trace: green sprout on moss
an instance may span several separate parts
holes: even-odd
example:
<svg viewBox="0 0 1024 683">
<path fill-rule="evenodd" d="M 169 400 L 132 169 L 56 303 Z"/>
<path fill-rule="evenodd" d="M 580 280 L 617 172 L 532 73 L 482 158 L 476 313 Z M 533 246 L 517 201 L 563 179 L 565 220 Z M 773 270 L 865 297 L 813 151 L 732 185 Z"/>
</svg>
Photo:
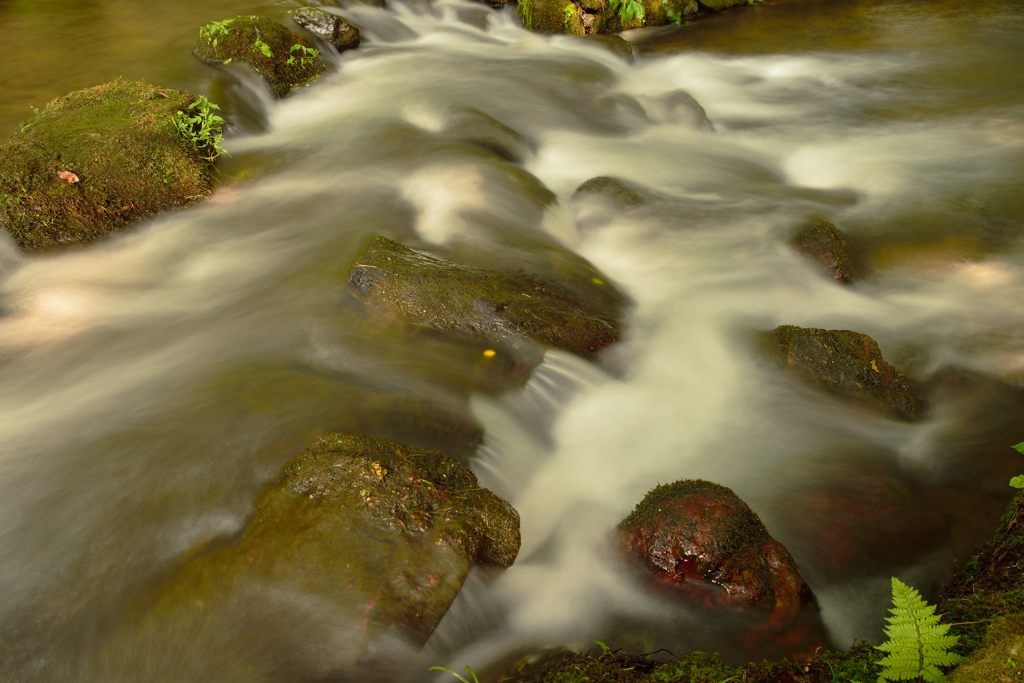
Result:
<svg viewBox="0 0 1024 683">
<path fill-rule="evenodd" d="M 1024 489 L 1024 475 L 1017 475 L 1010 480 L 1009 485 L 1015 488 Z M 1024 454 L 1024 441 L 1011 447 L 1019 453 Z"/>
<path fill-rule="evenodd" d="M 273 51 L 269 44 L 264 41 L 257 35 L 253 44 L 253 50 L 258 51 L 268 58 L 273 58 Z"/>
<path fill-rule="evenodd" d="M 201 96 L 188 106 L 186 111 L 179 110 L 171 117 L 174 125 L 179 134 L 189 142 L 200 158 L 212 162 L 219 156 L 228 152 L 222 143 L 224 119 L 216 113 L 220 108 L 217 104 L 210 102 L 205 96 Z"/>
<path fill-rule="evenodd" d="M 214 48 L 218 46 L 219 37 L 230 35 L 230 30 L 228 27 L 235 19 L 226 19 L 221 21 L 213 21 L 199 28 L 199 34 L 201 38 L 209 40 Z"/>
<path fill-rule="evenodd" d="M 317 49 L 304 46 L 296 43 L 291 46 L 289 51 L 290 55 L 286 63 L 289 65 L 301 64 L 303 66 L 308 66 L 312 64 L 314 59 L 320 54 Z"/>
<path fill-rule="evenodd" d="M 439 671 L 447 673 L 459 680 L 462 683 L 480 683 L 477 675 L 471 666 L 466 665 L 465 670 L 469 677 L 469 678 L 448 667 L 440 666 L 434 666 L 430 667 L 429 671 Z"/>
<path fill-rule="evenodd" d="M 877 662 L 882 669 L 878 681 L 901 681 L 908 680 L 932 682 L 942 680 L 943 674 L 939 667 L 951 666 L 958 663 L 963 658 L 950 651 L 957 643 L 959 636 L 949 634 L 950 625 L 940 623 L 942 617 L 935 614 L 935 606 L 927 603 L 916 589 L 893 577 L 891 581 L 892 587 L 892 605 L 884 632 L 889 637 L 885 642 L 875 648 L 887 654 Z"/>
<path fill-rule="evenodd" d="M 533 9 L 532 0 L 517 0 L 516 14 L 524 27 L 528 29 L 532 28 L 533 20 Z"/>
<path fill-rule="evenodd" d="M 610 0 L 610 7 L 613 12 L 617 12 L 619 17 L 620 23 L 624 27 L 632 23 L 634 20 L 642 23 L 645 18 L 645 11 L 642 4 L 639 0 Z"/>
<path fill-rule="evenodd" d="M 563 9 L 563 27 L 568 29 L 577 16 L 576 8 L 572 2 L 568 2 Z"/>
</svg>

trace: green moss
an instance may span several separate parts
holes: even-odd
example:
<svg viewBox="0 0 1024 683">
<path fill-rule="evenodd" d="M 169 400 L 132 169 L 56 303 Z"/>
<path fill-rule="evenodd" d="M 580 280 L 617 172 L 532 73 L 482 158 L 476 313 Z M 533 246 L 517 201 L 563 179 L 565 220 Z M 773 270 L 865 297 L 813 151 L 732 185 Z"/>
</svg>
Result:
<svg viewBox="0 0 1024 683">
<path fill-rule="evenodd" d="M 42 251 L 70 244 L 93 241 L 133 221 L 204 198 L 212 190 L 212 171 L 209 164 L 198 158 L 173 127 L 172 115 L 196 99 L 188 93 L 135 81 L 118 80 L 69 94 L 47 104 L 0 148 L 0 223 L 26 251 Z M 70 171 L 81 179 L 70 185 L 57 178 L 60 171 Z"/>
<path fill-rule="evenodd" d="M 288 64 L 292 46 L 297 44 L 307 48 L 315 48 L 310 39 L 296 34 L 274 19 L 253 15 L 232 17 L 219 23 L 230 22 L 226 26 L 227 33 L 220 32 L 212 35 L 209 31 L 200 30 L 197 44 L 194 50 L 195 55 L 207 63 L 220 64 L 235 62 L 247 64 L 265 81 L 274 96 L 283 97 L 293 89 L 307 84 L 327 70 L 327 63 L 319 56 L 308 60 L 296 60 Z"/>
</svg>

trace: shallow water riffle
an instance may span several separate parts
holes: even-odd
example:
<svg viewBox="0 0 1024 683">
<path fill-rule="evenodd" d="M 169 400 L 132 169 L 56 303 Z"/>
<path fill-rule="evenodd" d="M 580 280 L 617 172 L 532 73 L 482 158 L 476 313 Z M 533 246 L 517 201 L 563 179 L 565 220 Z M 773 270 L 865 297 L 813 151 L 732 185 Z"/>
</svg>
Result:
<svg viewBox="0 0 1024 683">
<path fill-rule="evenodd" d="M 740 7 L 690 25 L 628 34 L 641 56 L 629 63 L 593 42 L 525 33 L 506 14 L 462 2 L 346 9 L 365 41 L 311 87 L 275 103 L 242 75 L 221 73 L 268 124 L 266 132 L 228 135 L 222 186 L 202 205 L 165 214 L 88 248 L 29 258 L 0 242 L 0 676 L 21 681 L 125 680 L 140 660 L 155 677 L 186 671 L 197 681 L 256 657 L 268 670 L 330 673 L 338 653 L 349 652 L 359 629 L 308 596 L 265 589 L 300 639 L 268 642 L 246 604 L 240 605 L 233 648 L 204 648 L 192 631 L 150 621 L 144 642 L 125 628 L 149 612 L 162 584 L 205 544 L 225 543 L 241 531 L 261 491 L 285 462 L 324 431 L 350 430 L 409 440 L 425 436 L 418 422 L 389 414 L 390 398 L 440 411 L 484 440 L 469 462 L 483 485 L 509 500 L 522 516 L 522 552 L 511 569 L 474 573 L 423 652 L 392 638 L 374 644 L 364 680 L 424 680 L 432 663 L 480 668 L 544 646 L 600 641 L 680 650 L 709 643 L 706 616 L 666 601 L 637 580 L 612 549 L 613 530 L 650 488 L 680 478 L 705 478 L 733 488 L 789 550 L 816 596 L 833 645 L 879 636 L 892 574 L 932 590 L 993 525 L 1009 496 L 1024 400 L 1024 248 L 1020 186 L 1024 173 L 1024 103 L 1018 42 L 1024 14 L 1014 3 L 792 2 Z M 346 292 L 346 277 L 361 247 L 376 233 L 466 265 L 549 272 L 565 248 L 584 256 L 632 300 L 621 340 L 594 363 L 551 350 L 523 388 L 487 395 L 454 346 L 365 315 Z M 865 412 L 788 378 L 760 354 L 755 333 L 785 324 L 860 331 L 877 340 L 885 359 L 922 386 L 931 406 L 922 420 L 907 423 Z M 788 244 L 794 230 L 822 217 L 845 232 L 861 273 L 850 287 L 836 283 Z M 574 193 L 595 176 L 617 176 L 634 188 L 634 195 Z M 15 7 L 4 6 L 8 36 L 22 45 L 38 36 Z M 153 63 L 125 75 L 175 79 Z M 191 34 L 192 17 L 167 20 Z M 109 77 L 98 61 L 90 81 Z"/>
</svg>

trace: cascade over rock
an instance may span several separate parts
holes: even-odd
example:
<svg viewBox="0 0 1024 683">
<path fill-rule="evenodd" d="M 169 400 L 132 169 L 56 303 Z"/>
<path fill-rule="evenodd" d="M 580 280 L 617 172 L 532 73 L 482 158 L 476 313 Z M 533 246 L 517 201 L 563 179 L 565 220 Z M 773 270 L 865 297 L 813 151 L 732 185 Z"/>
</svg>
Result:
<svg viewBox="0 0 1024 683">
<path fill-rule="evenodd" d="M 475 476 L 462 464 L 436 451 L 424 451 L 383 439 L 327 433 L 288 463 L 258 500 L 250 520 L 237 538 L 198 553 L 168 580 L 139 634 L 144 638 L 150 625 L 159 633 L 174 632 L 173 623 L 188 624 L 192 645 L 236 647 L 227 644 L 258 626 L 278 649 L 295 644 L 284 626 L 310 601 L 331 605 L 334 614 L 362 627 L 346 636 L 353 667 L 368 656 L 367 645 L 388 634 L 419 645 L 428 638 L 454 600 L 472 565 L 511 566 L 519 550 L 519 514 L 506 502 L 478 484 Z M 228 623 L 240 603 L 251 603 L 251 623 Z"/>
</svg>

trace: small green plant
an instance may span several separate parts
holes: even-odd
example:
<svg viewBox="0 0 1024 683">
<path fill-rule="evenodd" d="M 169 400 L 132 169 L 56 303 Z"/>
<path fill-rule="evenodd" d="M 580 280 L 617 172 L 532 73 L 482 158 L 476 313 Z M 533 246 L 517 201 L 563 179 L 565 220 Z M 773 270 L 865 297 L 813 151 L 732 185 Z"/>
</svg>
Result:
<svg viewBox="0 0 1024 683">
<path fill-rule="evenodd" d="M 1015 488 L 1024 489 L 1024 475 L 1017 475 L 1010 480 L 1009 485 Z M 1011 447 L 1019 453 L 1024 454 L 1024 442 L 1021 442 Z"/>
<path fill-rule="evenodd" d="M 230 35 L 229 25 L 233 23 L 234 19 L 227 19 L 220 21 L 213 21 L 199 28 L 199 33 L 200 37 L 209 40 L 213 47 L 217 47 L 218 43 L 220 37 Z"/>
<path fill-rule="evenodd" d="M 517 0 L 516 13 L 523 26 L 528 29 L 532 28 L 533 20 L 533 9 L 532 0 Z"/>
<path fill-rule="evenodd" d="M 196 152 L 201 158 L 211 162 L 221 155 L 228 153 L 222 144 L 224 119 L 216 113 L 220 109 L 218 105 L 209 101 L 205 96 L 201 96 L 188 106 L 186 111 L 178 110 L 172 117 L 172 121 L 179 134 L 190 142 Z"/>
<path fill-rule="evenodd" d="M 286 63 L 289 65 L 301 64 L 303 66 L 308 66 L 312 64 L 314 59 L 320 54 L 317 49 L 298 44 L 293 44 L 289 51 L 290 55 Z"/>
<path fill-rule="evenodd" d="M 666 9 L 666 15 L 670 21 L 678 25 L 681 25 L 683 20 L 681 11 L 677 9 Z"/>
<path fill-rule="evenodd" d="M 570 27 L 577 17 L 577 12 L 575 6 L 571 1 L 563 7 L 563 27 L 567 29 Z"/>
<path fill-rule="evenodd" d="M 465 670 L 469 677 L 469 678 L 448 667 L 440 666 L 434 666 L 430 667 L 429 671 L 439 671 L 447 673 L 459 680 L 462 683 L 480 683 L 476 673 L 471 666 L 466 665 Z"/>
<path fill-rule="evenodd" d="M 273 52 L 270 45 L 257 36 L 253 44 L 253 50 L 258 51 L 268 58 L 273 58 Z"/>
<path fill-rule="evenodd" d="M 645 11 L 642 4 L 639 0 L 610 0 L 610 7 L 613 12 L 617 12 L 619 17 L 620 23 L 624 27 L 630 24 L 635 20 L 642 23 L 645 18 Z"/>
<path fill-rule="evenodd" d="M 917 590 L 893 577 L 892 582 L 892 605 L 884 632 L 889 638 L 875 649 L 887 653 L 877 663 L 882 669 L 877 681 L 924 681 L 928 683 L 942 679 L 943 674 L 939 667 L 952 666 L 963 658 L 949 650 L 957 644 L 958 636 L 949 634 L 950 625 L 940 623 L 941 617 L 935 614 L 935 606 L 927 603 Z"/>
</svg>

